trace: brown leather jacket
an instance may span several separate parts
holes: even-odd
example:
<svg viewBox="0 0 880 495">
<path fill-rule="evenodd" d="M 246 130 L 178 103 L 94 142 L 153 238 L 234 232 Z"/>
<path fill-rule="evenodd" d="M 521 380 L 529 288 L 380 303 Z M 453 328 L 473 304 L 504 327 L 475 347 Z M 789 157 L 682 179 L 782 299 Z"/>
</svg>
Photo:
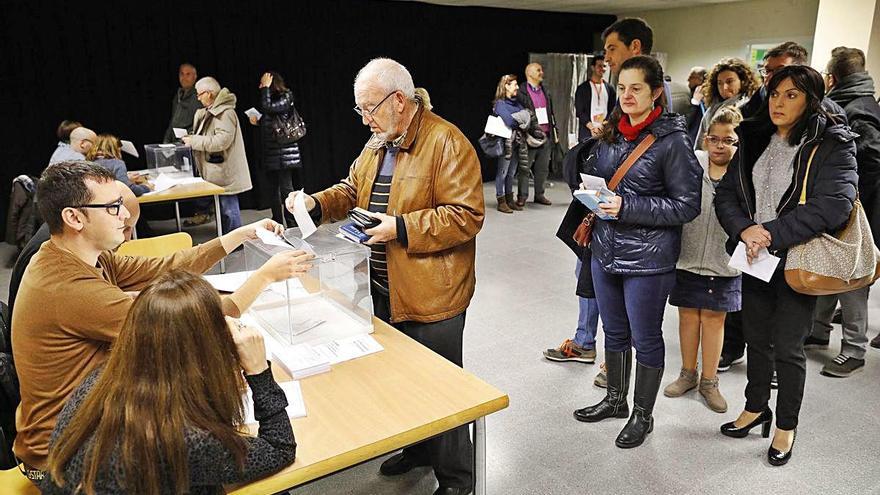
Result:
<svg viewBox="0 0 880 495">
<path fill-rule="evenodd" d="M 408 241 L 406 248 L 396 240 L 387 242 L 387 256 L 392 322 L 408 321 L 435 322 L 455 316 L 467 309 L 475 287 L 475 238 L 484 223 L 484 204 L 480 166 L 474 148 L 457 127 L 420 106 L 407 130 L 398 155 L 389 198 L 388 215 L 403 217 Z M 321 206 L 322 222 L 343 220 L 354 206 L 367 209 L 374 182 L 385 154 L 385 147 L 371 139 L 350 168 L 349 176 L 341 182 L 312 196 Z"/>
</svg>

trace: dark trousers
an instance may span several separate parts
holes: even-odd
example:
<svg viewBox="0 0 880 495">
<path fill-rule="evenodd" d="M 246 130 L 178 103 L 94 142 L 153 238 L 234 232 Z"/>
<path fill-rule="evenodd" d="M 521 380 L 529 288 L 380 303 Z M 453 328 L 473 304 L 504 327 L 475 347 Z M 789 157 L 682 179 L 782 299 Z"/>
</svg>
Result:
<svg viewBox="0 0 880 495">
<path fill-rule="evenodd" d="M 747 411 L 757 413 L 768 407 L 771 392 L 770 383 L 775 365 L 778 381 L 776 412 L 776 427 L 789 431 L 798 425 L 798 416 L 802 401 L 806 374 L 806 360 L 804 350 L 804 342 L 811 330 L 816 297 L 801 294 L 792 290 L 784 280 L 783 270 L 779 268 L 768 283 L 743 274 L 742 307 L 743 331 L 747 345 L 747 375 L 748 381 L 745 391 Z"/>
<path fill-rule="evenodd" d="M 474 455 L 468 425 L 464 425 L 403 449 L 406 456 L 420 463 L 431 463 L 440 486 L 456 488 L 472 487 Z M 454 317 L 433 323 L 423 323 L 410 321 L 394 323 L 394 327 L 415 340 L 458 366 L 462 368 L 462 349 L 465 312 Z M 375 316 L 390 324 L 391 314 L 389 297 L 375 292 L 372 296 Z"/>
<path fill-rule="evenodd" d="M 738 357 L 743 355 L 745 351 L 745 339 L 742 328 L 742 316 L 741 311 L 727 313 L 725 321 L 723 346 L 722 353 L 725 356 Z"/>
<path fill-rule="evenodd" d="M 631 347 L 635 348 L 637 362 L 652 368 L 663 368 L 665 360 L 665 349 L 662 332 L 662 322 L 668 296 L 675 284 L 676 276 L 674 271 L 662 274 L 640 276 L 610 274 L 604 271 L 594 257 L 592 263 L 592 273 L 594 288 L 605 335 L 605 349 L 612 352 L 624 352 Z"/>
<path fill-rule="evenodd" d="M 300 173 L 299 169 L 281 169 L 283 170 L 266 171 L 266 175 L 269 183 L 270 195 L 270 201 L 273 220 L 283 225 L 285 216 L 287 220 L 286 226 L 290 227 L 294 225 L 293 216 L 285 208 L 284 203 L 289 194 L 295 190 L 294 182 L 300 188 Z"/>
</svg>

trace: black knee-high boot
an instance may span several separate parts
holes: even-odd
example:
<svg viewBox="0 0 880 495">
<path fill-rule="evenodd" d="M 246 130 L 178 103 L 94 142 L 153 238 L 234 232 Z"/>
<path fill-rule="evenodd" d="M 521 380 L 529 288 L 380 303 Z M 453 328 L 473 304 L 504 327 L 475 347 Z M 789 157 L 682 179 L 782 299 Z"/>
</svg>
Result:
<svg viewBox="0 0 880 495">
<path fill-rule="evenodd" d="M 575 419 L 584 422 L 596 422 L 609 418 L 626 418 L 629 414 L 627 399 L 631 370 L 631 357 L 632 349 L 622 352 L 615 352 L 605 351 L 605 362 L 607 370 L 607 389 L 605 398 L 597 404 L 576 410 L 574 414 Z"/>
<path fill-rule="evenodd" d="M 629 448 L 636 447 L 642 444 L 647 436 L 653 429 L 653 418 L 652 414 L 663 375 L 664 368 L 653 368 L 637 363 L 636 368 L 634 403 L 633 411 L 628 422 L 618 436 L 615 443 L 619 448 Z"/>
</svg>

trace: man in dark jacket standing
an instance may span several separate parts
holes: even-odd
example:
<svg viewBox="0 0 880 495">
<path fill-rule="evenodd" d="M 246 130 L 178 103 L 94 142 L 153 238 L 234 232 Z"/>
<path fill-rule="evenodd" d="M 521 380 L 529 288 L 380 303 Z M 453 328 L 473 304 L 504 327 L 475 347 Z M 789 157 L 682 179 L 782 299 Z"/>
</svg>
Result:
<svg viewBox="0 0 880 495">
<path fill-rule="evenodd" d="M 552 204 L 545 196 L 545 183 L 549 173 L 549 167 L 553 146 L 558 140 L 556 132 L 556 124 L 551 96 L 548 90 L 542 86 L 543 76 L 543 67 L 537 63 L 530 63 L 525 69 L 527 84 L 520 86 L 517 99 L 523 107 L 535 112 L 539 126 L 547 137 L 541 146 L 536 148 L 529 148 L 528 152 L 529 160 L 529 168 L 533 171 L 535 188 L 534 203 L 548 206 Z M 529 178 L 527 174 L 517 173 L 518 191 L 517 205 L 523 207 L 529 195 Z"/>
<path fill-rule="evenodd" d="M 837 47 L 833 51 L 825 73 L 827 97 L 842 107 L 853 131 L 860 136 L 855 139 L 859 179 L 858 192 L 871 226 L 875 244 L 880 245 L 880 145 L 880 107 L 874 98 L 875 87 L 872 78 L 865 70 L 865 54 L 858 48 Z M 818 297 L 817 301 L 812 332 L 805 342 L 805 348 L 827 348 L 830 340 L 832 315 L 839 299 L 842 312 L 842 339 L 840 354 L 821 369 L 822 374 L 845 378 L 864 368 L 867 343 L 868 287 L 865 288 L 836 295 Z M 876 337 L 871 344 L 876 347 L 880 346 L 880 337 Z"/>
<path fill-rule="evenodd" d="M 582 142 L 592 135 L 598 135 L 601 131 L 603 123 L 612 112 L 616 104 L 616 94 L 611 85 L 603 80 L 606 69 L 604 58 L 604 54 L 593 55 L 590 66 L 591 72 L 589 80 L 584 82 L 577 87 L 575 97 L 575 110 L 578 121 L 578 142 Z"/>
<path fill-rule="evenodd" d="M 194 115 L 197 110 L 203 107 L 197 98 L 197 93 L 195 89 L 195 83 L 197 79 L 197 70 L 192 64 L 184 63 L 179 66 L 179 79 L 180 87 L 176 92 L 172 100 L 172 113 L 170 121 L 165 133 L 163 143 L 173 143 L 176 139 L 173 128 L 180 128 L 185 129 L 190 133 L 192 132 Z"/>
<path fill-rule="evenodd" d="M 766 87 L 773 75 L 773 73 L 783 67 L 790 65 L 807 65 L 808 51 L 802 46 L 797 43 L 791 41 L 787 41 L 777 46 L 766 52 L 763 58 L 763 65 L 759 71 L 763 80 L 763 85 L 750 99 L 740 110 L 744 118 L 748 118 L 754 116 L 761 108 L 767 104 L 767 100 Z"/>
</svg>

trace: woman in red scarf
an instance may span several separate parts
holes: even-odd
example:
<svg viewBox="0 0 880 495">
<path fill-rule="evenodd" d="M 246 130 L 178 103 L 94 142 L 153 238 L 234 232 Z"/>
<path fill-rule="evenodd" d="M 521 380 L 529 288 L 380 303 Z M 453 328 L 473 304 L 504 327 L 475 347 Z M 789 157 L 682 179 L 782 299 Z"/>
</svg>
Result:
<svg viewBox="0 0 880 495">
<path fill-rule="evenodd" d="M 614 199 L 599 206 L 612 220 L 597 219 L 592 232 L 592 276 L 606 339 L 605 355 L 608 381 L 606 396 L 599 404 L 574 411 L 575 419 L 593 423 L 608 418 L 630 418 L 615 442 L 618 447 L 629 448 L 641 445 L 653 428 L 653 408 L 663 375 L 665 352 L 662 333 L 662 321 L 667 298 L 675 282 L 675 268 L 680 250 L 681 226 L 697 217 L 700 212 L 702 169 L 693 152 L 684 117 L 663 111 L 663 70 L 652 57 L 636 56 L 621 64 L 617 91 L 619 104 L 608 121 L 589 168 L 611 186 L 612 178 L 630 156 L 637 157 L 614 190 Z M 636 373 L 633 411 L 630 417 L 627 401 L 633 346 L 636 351 Z M 653 142 L 641 151 L 636 148 L 650 135 Z"/>
</svg>

